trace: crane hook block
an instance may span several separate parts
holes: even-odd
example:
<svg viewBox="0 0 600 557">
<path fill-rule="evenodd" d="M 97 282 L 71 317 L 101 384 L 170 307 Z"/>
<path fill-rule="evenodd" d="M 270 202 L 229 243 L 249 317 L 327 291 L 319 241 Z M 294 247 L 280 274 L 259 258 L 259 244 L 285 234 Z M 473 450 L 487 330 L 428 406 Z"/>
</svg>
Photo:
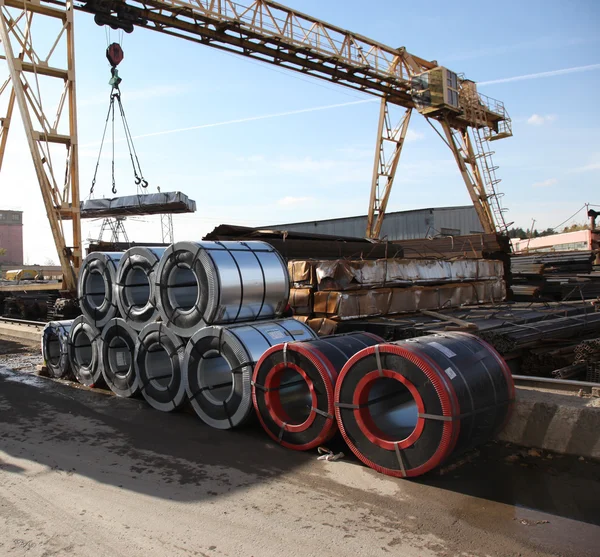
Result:
<svg viewBox="0 0 600 557">
<path fill-rule="evenodd" d="M 113 68 L 120 64 L 120 62 L 124 59 L 124 55 L 123 51 L 121 47 L 118 43 L 113 43 L 108 46 L 106 52 L 106 56 L 110 64 Z"/>
</svg>

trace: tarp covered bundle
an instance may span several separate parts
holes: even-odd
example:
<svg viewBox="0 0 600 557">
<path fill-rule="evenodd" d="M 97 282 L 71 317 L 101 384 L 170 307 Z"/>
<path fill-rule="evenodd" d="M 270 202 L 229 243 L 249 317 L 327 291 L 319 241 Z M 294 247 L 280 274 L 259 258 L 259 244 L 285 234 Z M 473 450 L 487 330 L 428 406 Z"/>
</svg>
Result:
<svg viewBox="0 0 600 557">
<path fill-rule="evenodd" d="M 159 192 L 161 193 L 140 194 L 110 198 L 90 199 L 81 202 L 81 218 L 96 218 L 104 216 L 112 217 L 132 215 L 148 215 L 168 213 L 192 213 L 196 211 L 196 203 L 181 192 Z"/>
</svg>

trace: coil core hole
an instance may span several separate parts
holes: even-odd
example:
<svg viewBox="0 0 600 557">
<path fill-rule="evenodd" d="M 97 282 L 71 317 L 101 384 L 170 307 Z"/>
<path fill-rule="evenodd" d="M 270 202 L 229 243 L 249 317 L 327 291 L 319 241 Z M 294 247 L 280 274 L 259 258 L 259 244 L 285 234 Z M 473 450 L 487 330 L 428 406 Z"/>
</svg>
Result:
<svg viewBox="0 0 600 557">
<path fill-rule="evenodd" d="M 409 389 L 402 383 L 395 379 L 387 377 L 381 377 L 372 381 L 367 397 L 367 401 L 364 410 L 368 416 L 367 425 L 374 435 L 393 441 L 400 441 L 408 438 L 417 427 L 418 419 L 418 410 L 417 403 Z"/>
</svg>

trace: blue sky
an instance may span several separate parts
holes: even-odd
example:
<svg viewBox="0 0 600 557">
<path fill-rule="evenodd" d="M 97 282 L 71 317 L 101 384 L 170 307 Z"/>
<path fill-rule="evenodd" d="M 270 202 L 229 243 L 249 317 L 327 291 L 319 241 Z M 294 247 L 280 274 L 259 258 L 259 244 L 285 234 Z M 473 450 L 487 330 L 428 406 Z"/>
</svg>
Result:
<svg viewBox="0 0 600 557">
<path fill-rule="evenodd" d="M 221 222 L 256 225 L 364 214 L 367 210 L 379 106 L 368 95 L 242 57 L 138 28 L 122 40 L 126 59 L 120 66 L 123 100 L 149 190 L 181 190 L 197 201 L 197 214 L 175 217 L 175 239 L 197 239 Z M 507 1 L 500 3 L 429 1 L 426 10 L 400 1 L 361 2 L 350 0 L 287 0 L 287 5 L 332 23 L 438 63 L 481 83 L 480 92 L 503 101 L 513 119 L 514 137 L 493 143 L 508 220 L 527 228 L 535 218 L 537 228 L 555 227 L 587 203 L 600 204 L 600 108 L 597 101 L 600 84 L 600 1 Z M 388 210 L 467 204 L 470 200 L 450 152 L 420 115 L 414 114 Z M 107 43 L 106 30 L 96 26 L 88 14 L 76 14 L 76 59 L 82 198 L 88 195 L 107 109 L 109 69 L 104 53 Z M 2 173 L 3 207 L 25 209 L 25 253 L 30 263 L 55 258 L 39 192 L 22 133 L 17 124 L 11 131 L 7 160 Z M 117 143 L 117 187 L 120 195 L 136 193 L 124 143 Z M 128 222 L 129 238 L 140 241 L 160 240 L 160 230 L 156 216 Z M 102 159 L 95 197 L 110 196 L 109 158 Z M 521 80 L 504 79 L 587 66 L 586 70 Z M 85 223 L 83 236 L 97 236 L 100 222 Z M 572 220 L 584 222 L 583 211 Z M 111 41 L 120 38 L 112 31 Z"/>
</svg>

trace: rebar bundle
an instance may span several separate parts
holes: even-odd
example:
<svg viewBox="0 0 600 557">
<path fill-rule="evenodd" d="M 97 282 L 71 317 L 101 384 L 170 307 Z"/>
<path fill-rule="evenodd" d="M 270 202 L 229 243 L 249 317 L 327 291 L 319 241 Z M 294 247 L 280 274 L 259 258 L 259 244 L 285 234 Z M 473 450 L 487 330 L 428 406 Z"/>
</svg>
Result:
<svg viewBox="0 0 600 557">
<path fill-rule="evenodd" d="M 482 333 L 481 336 L 496 348 L 500 353 L 505 354 L 527 347 L 535 346 L 544 341 L 554 339 L 569 339 L 600 331 L 600 312 L 583 315 L 567 317 L 532 323 L 516 325 L 510 325 Z"/>
</svg>

